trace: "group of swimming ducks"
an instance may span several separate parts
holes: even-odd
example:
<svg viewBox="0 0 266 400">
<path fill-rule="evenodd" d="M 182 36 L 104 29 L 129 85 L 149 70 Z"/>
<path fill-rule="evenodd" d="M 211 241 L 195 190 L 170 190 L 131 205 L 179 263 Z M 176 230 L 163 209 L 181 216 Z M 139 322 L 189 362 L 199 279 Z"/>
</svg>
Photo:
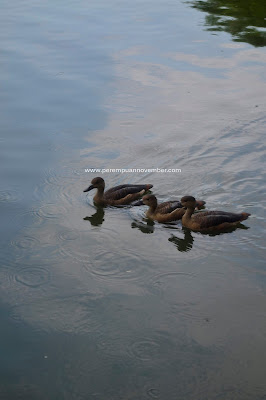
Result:
<svg viewBox="0 0 266 400">
<path fill-rule="evenodd" d="M 137 200 L 141 197 L 143 198 L 133 205 L 139 205 L 146 204 L 149 208 L 146 213 L 147 217 L 155 221 L 162 223 L 173 222 L 171 221 L 182 220 L 182 225 L 194 231 L 205 232 L 222 231 L 235 226 L 250 216 L 250 214 L 245 212 L 239 213 L 234 213 L 222 211 L 206 211 L 193 213 L 196 210 L 200 210 L 206 202 L 202 200 L 197 200 L 192 196 L 183 196 L 181 200 L 169 201 L 158 204 L 156 196 L 152 194 L 145 194 L 154 186 L 151 184 L 126 184 L 117 186 L 105 191 L 105 183 L 104 179 L 100 177 L 96 177 L 91 181 L 91 185 L 83 192 L 87 192 L 93 189 L 98 189 L 93 199 L 95 204 L 102 206 L 110 205 L 112 206 L 127 205 Z"/>
</svg>

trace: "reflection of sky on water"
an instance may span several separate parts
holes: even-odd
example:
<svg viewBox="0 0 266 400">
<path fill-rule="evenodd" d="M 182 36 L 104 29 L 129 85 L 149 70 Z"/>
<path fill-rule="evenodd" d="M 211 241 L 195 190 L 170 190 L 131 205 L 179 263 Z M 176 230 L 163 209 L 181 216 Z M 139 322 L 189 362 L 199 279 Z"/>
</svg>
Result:
<svg viewBox="0 0 266 400">
<path fill-rule="evenodd" d="M 105 100 L 109 115 L 108 124 L 104 130 L 98 130 L 93 139 L 93 147 L 81 150 L 81 160 L 70 160 L 75 171 L 92 166 L 101 167 L 182 167 L 182 175 L 177 177 L 171 174 L 165 178 L 157 174 L 148 177 L 129 175 L 106 174 L 107 187 L 123 182 L 147 179 L 154 183 L 154 193 L 159 192 L 159 200 L 170 199 L 186 192 L 208 196 L 209 207 L 214 209 L 217 202 L 226 209 L 238 211 L 248 204 L 254 208 L 246 188 L 255 191 L 259 181 L 260 167 L 260 153 L 262 106 L 265 92 L 264 83 L 259 75 L 263 69 L 260 65 L 246 67 L 242 64 L 255 59 L 265 64 L 266 58 L 259 50 L 235 48 L 233 57 L 206 58 L 186 53 L 166 53 L 166 65 L 132 61 L 127 55 L 138 52 L 136 48 L 131 52 L 120 52 L 115 55 L 115 85 L 119 90 Z M 146 293 L 135 276 L 132 281 L 127 270 L 119 270 L 117 281 L 109 281 L 107 290 L 105 281 L 89 274 L 89 265 L 103 245 L 110 250 L 114 247 L 119 258 L 125 250 L 129 260 L 129 271 L 133 271 L 136 260 L 135 253 L 140 264 L 145 260 L 145 267 L 139 269 L 144 276 L 152 276 L 153 265 L 164 265 L 166 254 L 170 269 L 176 268 L 176 256 L 182 253 L 192 260 L 198 256 L 202 263 L 211 249 L 205 249 L 204 239 L 197 235 L 188 241 L 194 244 L 190 251 L 177 252 L 175 244 L 182 247 L 182 238 L 169 232 L 163 234 L 163 228 L 155 229 L 152 235 L 135 234 L 142 227 L 128 217 L 131 211 L 110 209 L 94 214 L 95 209 L 87 204 L 82 194 L 83 188 L 91 178 L 91 174 L 82 173 L 74 177 L 62 174 L 63 178 L 50 177 L 40 189 L 40 200 L 48 195 L 52 198 L 50 208 L 45 203 L 35 215 L 38 229 L 29 229 L 28 237 L 34 237 L 36 242 L 34 250 L 39 253 L 39 258 L 26 261 L 34 266 L 39 261 L 44 274 L 44 278 L 28 274 L 25 278 L 23 268 L 18 276 L 15 266 L 13 270 L 4 270 L 4 276 L 2 289 L 10 292 L 9 301 L 25 303 L 25 307 L 16 308 L 16 313 L 23 311 L 23 318 L 50 328 L 75 330 L 76 318 L 80 313 L 78 304 L 72 305 L 77 312 L 60 313 L 66 298 L 58 308 L 54 308 L 55 316 L 50 320 L 49 307 L 44 306 L 59 293 L 72 297 L 87 292 L 102 296 L 102 291 L 117 291 L 135 294 Z M 185 71 L 169 66 L 167 62 L 169 58 L 199 67 L 200 71 Z M 31 288 L 36 282 L 40 284 L 35 293 L 29 292 L 35 303 L 29 308 L 25 302 L 25 288 Z M 223 256 L 223 243 L 228 243 L 233 239 L 225 236 L 219 241 L 210 242 L 209 246 L 219 246 L 214 250 Z M 223 69 L 223 77 L 215 78 L 202 74 L 201 69 Z M 249 240 L 249 232 L 244 236 L 242 231 L 234 236 L 237 246 L 241 246 L 241 239 Z M 42 255 L 45 260 L 47 253 L 51 261 L 52 268 L 47 274 L 47 265 L 42 266 Z M 61 209 L 57 212 L 56 230 L 53 222 L 54 208 L 59 201 Z M 107 148 L 110 154 L 118 154 L 113 160 L 104 156 Z M 155 238 L 155 243 L 143 242 L 143 236 Z M 43 306 L 37 300 L 41 292 L 43 297 Z M 162 235 L 164 243 L 170 243 L 161 251 Z M 253 125 L 253 136 L 248 135 Z M 118 284 L 120 279 L 125 288 Z M 89 216 L 89 222 L 83 216 Z M 69 232 L 63 236 L 60 232 Z"/>
<path fill-rule="evenodd" d="M 58 5 L 37 2 L 35 7 L 24 5 L 18 8 L 7 2 L 11 17 L 19 19 L 10 32 L 9 19 L 4 17 L 0 29 L 4 34 L 4 81 L 3 126 L 11 128 L 5 138 L 10 160 L 6 185 L 18 190 L 3 191 L 0 202 L 12 205 L 14 213 L 7 209 L 2 232 L 7 244 L 1 254 L 0 284 L 2 304 L 0 313 L 9 312 L 2 339 L 10 328 L 15 336 L 27 338 L 18 347 L 8 347 L 10 372 L 22 381 L 49 390 L 58 399 L 66 389 L 66 398 L 84 397 L 93 394 L 100 399 L 139 398 L 158 393 L 162 398 L 175 399 L 177 393 L 184 397 L 206 393 L 208 398 L 239 393 L 255 396 L 265 393 L 261 365 L 263 361 L 265 297 L 264 217 L 265 211 L 263 170 L 265 118 L 265 53 L 246 44 L 232 43 L 227 32 L 214 36 L 198 27 L 205 17 L 181 2 L 154 2 L 152 11 L 149 3 L 138 2 L 123 4 L 110 2 L 102 4 L 67 3 L 62 10 Z M 92 204 L 92 193 L 86 195 L 82 192 L 94 175 L 83 172 L 85 168 L 182 167 L 182 174 L 105 174 L 107 188 L 117 184 L 147 181 L 154 184 L 153 191 L 160 201 L 175 199 L 185 194 L 192 194 L 206 200 L 208 208 L 252 212 L 247 224 L 251 228 L 213 237 L 183 231 L 179 222 L 174 226 L 146 223 L 142 207 L 97 209 Z M 27 352 L 22 369 L 16 370 L 18 355 Z M 88 372 L 94 381 L 92 394 L 88 390 Z M 140 382 L 135 396 L 132 375 Z M 10 219 L 16 223 L 15 234 L 7 236 L 12 230 Z M 15 377 L 7 387 L 16 386 Z"/>
<path fill-rule="evenodd" d="M 207 153 L 203 143 L 208 144 L 213 148 L 222 142 L 223 152 L 218 157 L 226 157 L 240 146 L 249 146 L 250 136 L 241 134 L 241 124 L 246 132 L 249 128 L 243 127 L 252 119 L 254 124 L 263 117 L 263 107 L 265 94 L 264 67 L 266 60 L 265 54 L 255 49 L 234 49 L 234 57 L 199 57 L 193 54 L 177 53 L 167 54 L 166 65 L 132 61 L 122 53 L 116 55 L 116 87 L 119 87 L 119 94 L 114 94 L 106 100 L 106 105 L 112 114 L 104 131 L 98 131 L 94 143 L 100 150 L 103 140 L 109 148 L 120 152 L 120 156 L 112 162 L 107 163 L 97 157 L 92 157 L 96 150 L 84 149 L 81 153 L 85 162 L 87 156 L 93 166 L 114 168 L 145 167 L 183 167 L 182 174 L 193 166 L 193 161 L 187 164 L 184 156 L 189 153 L 192 145 L 195 151 L 193 157 L 198 150 Z M 210 78 L 199 72 L 187 71 L 180 71 L 177 63 L 175 68 L 167 66 L 168 58 L 180 60 L 205 70 L 207 75 L 209 68 L 222 70 L 222 78 Z M 256 169 L 251 159 L 251 155 L 242 158 L 240 167 L 238 160 L 231 159 L 229 168 L 232 172 L 238 169 L 249 171 Z M 226 135 L 226 129 L 236 131 L 232 137 Z M 120 178 L 132 179 L 131 174 Z M 245 63 L 256 62 L 247 67 Z M 107 179 L 112 179 L 113 174 L 109 174 Z M 152 156 L 156 151 L 156 160 Z M 173 175 L 166 177 L 173 180 Z M 89 166 L 84 162 L 84 168 Z M 155 179 L 160 177 L 156 173 Z M 172 150 L 176 147 L 176 153 Z"/>
</svg>

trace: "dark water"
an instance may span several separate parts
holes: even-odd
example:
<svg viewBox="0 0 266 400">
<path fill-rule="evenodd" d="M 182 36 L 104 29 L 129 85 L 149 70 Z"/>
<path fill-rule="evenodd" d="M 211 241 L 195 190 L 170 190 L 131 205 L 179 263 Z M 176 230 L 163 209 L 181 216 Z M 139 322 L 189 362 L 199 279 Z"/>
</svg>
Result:
<svg viewBox="0 0 266 400">
<path fill-rule="evenodd" d="M 260 0 L 253 0 L 249 1 L 245 0 L 239 0 L 236 2 L 233 0 L 195 0 L 187 3 L 193 7 L 206 13 L 205 24 L 208 30 L 213 31 L 224 31 L 230 33 L 235 41 L 242 42 L 246 42 L 257 47 L 266 46 L 266 3 Z"/>
<path fill-rule="evenodd" d="M 1 170 L 1 237 L 0 302 L 1 328 L 0 397 L 7 400 L 22 399 L 76 400 L 80 399 L 265 400 L 266 325 L 265 208 L 265 133 L 266 53 L 263 44 L 254 43 L 248 32 L 236 43 L 229 29 L 220 29 L 216 33 L 206 30 L 206 18 L 211 18 L 214 3 L 205 1 L 200 3 L 205 14 L 188 4 L 176 1 L 26 2 L 2 1 L 0 19 L 1 49 Z M 149 223 L 144 217 L 145 208 L 94 208 L 91 191 L 87 197 L 83 191 L 95 174 L 84 172 L 85 168 L 182 168 L 182 173 L 105 173 L 107 187 L 122 183 L 145 182 L 154 184 L 153 191 L 160 200 L 175 199 L 187 193 L 206 200 L 208 208 L 252 213 L 243 227 L 231 233 L 213 236 L 182 230 L 180 223 L 164 225 Z M 238 11 L 234 9 L 234 18 L 241 20 L 249 5 L 242 1 Z M 254 15 L 264 10 L 264 2 L 252 2 Z M 254 18 L 251 25 L 264 36 L 263 26 Z M 216 17 L 221 16 L 222 2 L 217 2 Z M 232 1 L 225 4 L 229 11 Z"/>
</svg>

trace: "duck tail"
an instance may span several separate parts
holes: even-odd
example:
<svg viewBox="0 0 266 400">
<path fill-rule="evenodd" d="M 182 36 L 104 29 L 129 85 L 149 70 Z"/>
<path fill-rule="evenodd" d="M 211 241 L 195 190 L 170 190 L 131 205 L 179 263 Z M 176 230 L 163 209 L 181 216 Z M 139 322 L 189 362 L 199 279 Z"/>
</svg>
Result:
<svg viewBox="0 0 266 400">
<path fill-rule="evenodd" d="M 148 190 L 152 188 L 154 186 L 151 184 L 147 184 L 146 187 L 147 189 L 145 190 Z"/>
</svg>

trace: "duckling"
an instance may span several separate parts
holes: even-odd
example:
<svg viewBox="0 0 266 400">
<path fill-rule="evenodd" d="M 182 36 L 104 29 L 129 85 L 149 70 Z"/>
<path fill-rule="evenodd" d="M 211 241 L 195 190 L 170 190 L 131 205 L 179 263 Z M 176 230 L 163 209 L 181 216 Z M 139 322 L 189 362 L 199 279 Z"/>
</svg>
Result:
<svg viewBox="0 0 266 400">
<path fill-rule="evenodd" d="M 91 184 L 88 188 L 83 191 L 87 192 L 95 188 L 98 189 L 93 199 L 95 204 L 104 206 L 107 205 L 126 205 L 137 199 L 141 196 L 148 190 L 154 186 L 151 184 L 144 184 L 140 185 L 134 184 L 126 184 L 117 186 L 110 189 L 105 192 L 105 182 L 103 178 L 99 177 L 95 177 L 91 182 Z"/>
<path fill-rule="evenodd" d="M 207 232 L 211 231 L 224 230 L 228 228 L 233 227 L 240 223 L 242 221 L 247 219 L 251 215 L 248 213 L 234 213 L 222 211 L 212 211 L 200 212 L 192 215 L 195 209 L 196 205 L 196 199 L 192 196 L 185 196 L 181 198 L 181 203 L 186 209 L 186 210 L 182 218 L 182 225 L 194 231 Z"/>
<path fill-rule="evenodd" d="M 147 212 L 146 211 L 146 216 L 151 219 L 157 221 L 161 223 L 165 223 L 181 219 L 185 212 L 185 210 L 181 204 L 179 200 L 173 201 L 169 201 L 158 204 L 157 199 L 154 195 L 147 194 L 142 199 L 143 204 L 150 206 Z M 203 201 L 197 201 L 196 206 L 200 208 L 206 203 Z"/>
</svg>

